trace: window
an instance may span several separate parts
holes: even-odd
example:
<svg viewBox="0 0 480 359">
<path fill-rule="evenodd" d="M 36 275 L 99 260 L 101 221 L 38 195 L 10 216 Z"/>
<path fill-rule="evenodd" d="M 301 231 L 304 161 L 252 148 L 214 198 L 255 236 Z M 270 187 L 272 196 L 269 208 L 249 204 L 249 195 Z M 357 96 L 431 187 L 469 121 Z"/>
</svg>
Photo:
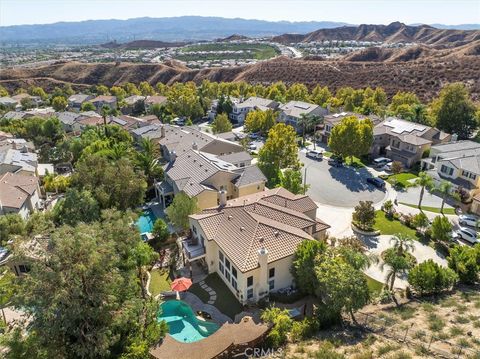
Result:
<svg viewBox="0 0 480 359">
<path fill-rule="evenodd" d="M 247 287 L 249 287 L 253 286 L 253 276 L 251 276 L 247 278 Z"/>
<path fill-rule="evenodd" d="M 275 282 L 273 279 L 269 281 L 269 290 L 273 290 L 275 286 L 274 282 Z"/>
<path fill-rule="evenodd" d="M 237 271 L 232 265 L 232 272 L 231 270 L 232 277 L 237 278 Z"/>
<path fill-rule="evenodd" d="M 228 259 L 225 259 L 225 264 L 226 270 L 227 268 L 230 272 L 230 263 Z"/>
<path fill-rule="evenodd" d="M 219 268 L 221 273 L 224 274 L 224 265 L 221 263 L 219 263 Z"/>
<path fill-rule="evenodd" d="M 453 168 L 447 167 L 449 166 L 442 165 L 440 171 L 445 174 L 451 176 L 453 173 Z"/>
<path fill-rule="evenodd" d="M 192 229 L 195 234 L 197 234 L 197 231 L 195 226 L 192 226 Z"/>
<path fill-rule="evenodd" d="M 476 179 L 476 175 L 472 173 L 471 173 L 469 177 L 474 180 Z"/>
<path fill-rule="evenodd" d="M 226 269 L 225 274 L 225 276 L 228 282 L 230 282 L 230 277 L 231 279 L 230 275 L 230 271 L 229 273 Z"/>
<path fill-rule="evenodd" d="M 233 278 L 232 277 L 231 284 L 232 282 L 232 286 L 236 291 L 237 289 L 237 281 Z"/>
<path fill-rule="evenodd" d="M 273 278 L 275 275 L 275 268 L 270 268 L 269 271 L 269 278 Z"/>
<path fill-rule="evenodd" d="M 469 172 L 464 170 L 462 172 L 462 176 L 467 177 L 469 176 Z"/>
<path fill-rule="evenodd" d="M 253 288 L 249 289 L 247 291 L 247 299 L 249 299 L 253 298 Z"/>
<path fill-rule="evenodd" d="M 224 262 L 224 257 L 223 253 L 219 251 L 219 258 L 220 262 L 224 263 L 222 262 Z"/>
</svg>

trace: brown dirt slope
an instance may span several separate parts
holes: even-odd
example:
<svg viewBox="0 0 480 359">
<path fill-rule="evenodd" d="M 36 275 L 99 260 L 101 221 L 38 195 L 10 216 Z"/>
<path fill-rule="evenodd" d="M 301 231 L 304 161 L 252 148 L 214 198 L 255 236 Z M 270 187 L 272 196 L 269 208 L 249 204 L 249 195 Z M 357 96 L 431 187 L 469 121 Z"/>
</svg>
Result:
<svg viewBox="0 0 480 359">
<path fill-rule="evenodd" d="M 318 84 L 335 90 L 340 87 L 349 86 L 357 88 L 382 86 L 390 97 L 398 91 L 414 91 L 424 100 L 433 98 L 445 83 L 460 81 L 466 83 L 470 88 L 474 98 L 480 98 L 480 56 L 455 56 L 435 59 L 431 57 L 408 61 L 377 61 L 373 55 L 360 61 L 350 61 L 340 60 L 334 61 L 294 60 L 281 57 L 249 66 L 190 70 L 173 62 L 165 64 L 156 64 L 108 63 L 90 64 L 74 62 L 61 63 L 35 68 L 25 68 L 5 69 L 0 71 L 0 83 L 11 90 L 35 84 L 50 89 L 61 83 L 70 83 L 77 88 L 99 84 L 111 86 L 129 82 L 138 83 L 145 80 L 153 84 L 159 82 L 171 84 L 177 81 L 181 82 L 192 81 L 199 83 L 205 79 L 212 81 L 244 81 L 255 83 L 269 84 L 280 80 L 288 84 L 296 82 L 304 83 L 311 88 Z M 478 53 L 478 44 L 460 49 L 466 53 Z M 382 58 L 388 55 L 380 54 Z"/>
<path fill-rule="evenodd" d="M 388 25 L 368 25 L 364 24 L 357 26 L 345 26 L 336 28 L 322 29 L 304 35 L 288 34 L 274 37 L 273 41 L 282 43 L 301 42 L 307 42 L 329 40 L 377 41 L 390 43 L 403 42 L 421 43 L 438 46 L 446 45 L 453 46 L 463 45 L 476 40 L 480 40 L 480 31 L 476 30 L 462 30 L 438 29 L 427 25 L 415 26 L 411 26 L 398 22 L 394 22 Z"/>
</svg>

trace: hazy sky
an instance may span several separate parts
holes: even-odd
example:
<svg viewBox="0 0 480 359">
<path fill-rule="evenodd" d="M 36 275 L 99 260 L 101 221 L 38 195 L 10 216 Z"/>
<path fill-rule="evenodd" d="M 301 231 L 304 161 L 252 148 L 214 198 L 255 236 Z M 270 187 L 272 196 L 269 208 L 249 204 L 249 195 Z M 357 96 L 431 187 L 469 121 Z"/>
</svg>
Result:
<svg viewBox="0 0 480 359">
<path fill-rule="evenodd" d="M 452 0 L 448 1 L 428 0 L 309 0 L 250 0 L 244 1 L 232 0 L 69 0 L 0 0 L 0 26 L 23 24 L 51 23 L 61 21 L 78 21 L 92 19 L 124 19 L 147 16 L 152 17 L 169 17 L 186 15 L 219 16 L 231 18 L 236 17 L 251 19 L 303 21 L 340 21 L 354 24 L 367 23 L 386 24 L 396 20 L 408 23 L 440 23 L 447 24 L 480 23 L 480 0 Z"/>
</svg>

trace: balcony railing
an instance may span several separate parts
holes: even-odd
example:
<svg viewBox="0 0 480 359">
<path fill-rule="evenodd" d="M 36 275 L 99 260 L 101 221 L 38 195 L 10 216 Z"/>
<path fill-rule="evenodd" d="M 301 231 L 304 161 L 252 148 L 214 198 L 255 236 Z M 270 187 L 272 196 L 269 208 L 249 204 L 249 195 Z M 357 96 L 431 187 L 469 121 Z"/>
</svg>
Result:
<svg viewBox="0 0 480 359">
<path fill-rule="evenodd" d="M 201 242 L 199 241 L 194 241 L 191 237 L 186 239 L 182 242 L 183 246 L 184 252 L 188 259 L 193 260 L 191 259 L 196 259 L 204 256 L 205 254 L 205 248 Z"/>
</svg>

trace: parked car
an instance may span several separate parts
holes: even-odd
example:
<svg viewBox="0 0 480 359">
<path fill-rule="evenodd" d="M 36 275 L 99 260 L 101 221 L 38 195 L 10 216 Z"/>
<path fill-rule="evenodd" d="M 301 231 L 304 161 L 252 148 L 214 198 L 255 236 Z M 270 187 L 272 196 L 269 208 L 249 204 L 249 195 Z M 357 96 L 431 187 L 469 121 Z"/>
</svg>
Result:
<svg viewBox="0 0 480 359">
<path fill-rule="evenodd" d="M 261 136 L 260 135 L 256 133 L 253 133 L 249 134 L 249 137 L 252 139 L 257 139 Z"/>
<path fill-rule="evenodd" d="M 479 218 L 475 216 L 466 214 L 462 214 L 461 216 L 460 214 L 458 218 L 460 226 L 461 225 L 465 225 L 473 227 L 478 227 L 479 222 Z"/>
<path fill-rule="evenodd" d="M 367 183 L 369 183 L 380 189 L 384 189 L 385 187 L 385 181 L 380 178 L 376 177 L 371 177 L 367 178 Z"/>
<path fill-rule="evenodd" d="M 383 167 L 389 163 L 393 162 L 392 161 L 391 159 L 383 157 L 380 157 L 373 160 L 373 162 L 375 167 L 379 168 Z"/>
<path fill-rule="evenodd" d="M 452 232 L 452 237 L 455 238 L 460 239 L 460 238 L 465 240 L 468 242 L 473 244 L 480 243 L 480 240 L 478 239 L 476 231 L 469 228 L 463 227 L 459 227 L 459 229 L 455 231 Z"/>
<path fill-rule="evenodd" d="M 339 167 L 343 166 L 343 164 L 342 160 L 338 158 L 333 157 L 328 160 L 328 164 L 333 167 Z"/>
<path fill-rule="evenodd" d="M 392 163 L 394 162 L 390 162 L 388 163 L 381 168 L 383 170 L 387 172 L 391 172 L 392 170 Z"/>
<path fill-rule="evenodd" d="M 319 150 L 309 150 L 306 155 L 306 156 L 311 158 L 314 159 L 319 159 L 317 160 L 323 159 L 323 152 Z"/>
<path fill-rule="evenodd" d="M 255 144 L 251 143 L 250 145 L 249 143 L 248 149 L 251 151 L 253 151 L 257 149 L 257 146 Z"/>
</svg>

